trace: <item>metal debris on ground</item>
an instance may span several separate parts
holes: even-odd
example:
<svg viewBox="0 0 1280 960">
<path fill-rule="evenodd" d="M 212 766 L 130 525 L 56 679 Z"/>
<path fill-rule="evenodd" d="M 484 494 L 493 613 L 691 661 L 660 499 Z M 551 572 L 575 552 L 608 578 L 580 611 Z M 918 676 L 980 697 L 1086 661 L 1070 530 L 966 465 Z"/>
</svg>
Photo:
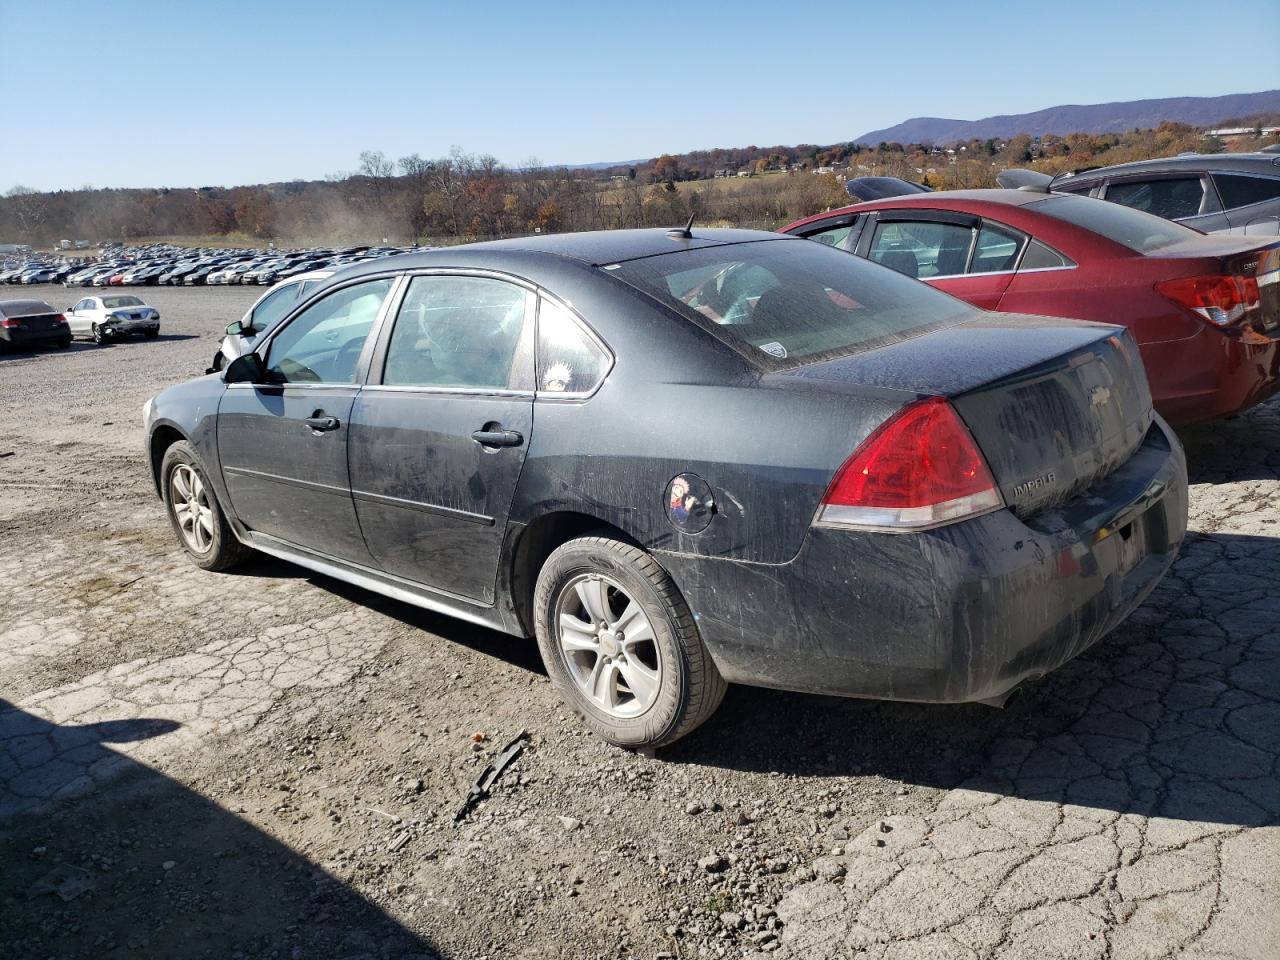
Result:
<svg viewBox="0 0 1280 960">
<path fill-rule="evenodd" d="M 521 754 L 528 739 L 528 732 L 522 729 L 483 770 L 469 789 L 462 805 L 454 816 L 454 822 L 461 822 L 478 802 L 488 796 L 490 790 L 509 765 Z"/>
<path fill-rule="evenodd" d="M 96 883 L 88 871 L 82 868 L 63 863 L 56 866 L 35 883 L 28 891 L 28 897 L 33 898 L 46 894 L 55 894 L 67 903 L 95 888 Z"/>
</svg>

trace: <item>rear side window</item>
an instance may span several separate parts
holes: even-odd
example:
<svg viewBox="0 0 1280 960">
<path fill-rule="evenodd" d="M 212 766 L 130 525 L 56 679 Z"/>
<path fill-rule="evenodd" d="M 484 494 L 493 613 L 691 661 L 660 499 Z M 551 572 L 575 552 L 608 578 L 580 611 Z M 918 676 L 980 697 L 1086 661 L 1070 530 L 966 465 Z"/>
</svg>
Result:
<svg viewBox="0 0 1280 960">
<path fill-rule="evenodd" d="M 923 279 L 964 274 L 968 260 L 973 233 L 970 227 L 955 224 L 927 221 L 894 221 L 877 223 L 868 258 L 907 276 Z"/>
<path fill-rule="evenodd" d="M 1187 177 L 1117 182 L 1109 183 L 1104 197 L 1108 201 L 1170 219 L 1176 219 L 1194 216 L 1199 213 L 1204 195 L 1203 183 L 1199 177 Z"/>
<path fill-rule="evenodd" d="M 1019 267 L 1020 271 L 1061 268 L 1075 265 L 1068 258 L 1040 241 L 1032 239 L 1029 244 Z"/>
<path fill-rule="evenodd" d="M 412 279 L 400 308 L 388 347 L 383 379 L 384 385 L 474 389 L 510 389 L 513 383 L 513 366 L 524 329 L 529 296 L 525 289 L 502 280 L 482 277 L 452 276 L 419 276 Z"/>
<path fill-rule="evenodd" d="M 537 342 L 537 389 L 540 394 L 559 396 L 584 395 L 593 391 L 605 376 L 610 366 L 610 357 L 603 347 L 592 338 L 565 307 L 549 299 L 541 298 L 539 304 Z"/>
<path fill-rule="evenodd" d="M 1280 198 L 1280 178 L 1274 178 L 1227 174 L 1213 174 L 1213 180 L 1218 190 L 1224 209 L 1229 210 L 1244 206 Z"/>
<path fill-rule="evenodd" d="M 984 222 L 979 232 L 972 263 L 968 272 L 974 274 L 1012 271 L 1016 264 L 1025 236 L 988 222 Z"/>
<path fill-rule="evenodd" d="M 780 240 L 720 245 L 669 253 L 612 265 L 606 270 L 720 339 L 759 368 L 778 369 L 827 358 L 862 352 L 968 320 L 976 314 L 972 307 L 944 293 L 858 258 L 818 243 Z"/>
<path fill-rule="evenodd" d="M 1096 233 L 1137 253 L 1148 253 L 1204 234 L 1168 220 L 1103 200 L 1065 195 L 1054 195 L 1027 205 L 1027 209 L 1052 217 Z"/>
</svg>

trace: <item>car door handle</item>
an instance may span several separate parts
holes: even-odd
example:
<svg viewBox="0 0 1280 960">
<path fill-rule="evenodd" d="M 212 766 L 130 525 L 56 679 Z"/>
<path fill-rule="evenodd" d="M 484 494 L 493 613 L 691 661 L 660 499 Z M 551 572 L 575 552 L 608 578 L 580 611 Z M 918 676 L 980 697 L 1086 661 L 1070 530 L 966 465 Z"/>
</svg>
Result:
<svg viewBox="0 0 1280 960">
<path fill-rule="evenodd" d="M 472 439 L 484 446 L 502 447 L 519 446 L 523 441 L 523 436 L 518 432 L 509 430 L 495 429 L 490 430 L 482 429 L 471 433 Z"/>
<path fill-rule="evenodd" d="M 330 431 L 337 429 L 341 424 L 338 418 L 330 416 L 315 416 L 305 419 L 305 423 L 311 430 L 319 432 Z"/>
</svg>

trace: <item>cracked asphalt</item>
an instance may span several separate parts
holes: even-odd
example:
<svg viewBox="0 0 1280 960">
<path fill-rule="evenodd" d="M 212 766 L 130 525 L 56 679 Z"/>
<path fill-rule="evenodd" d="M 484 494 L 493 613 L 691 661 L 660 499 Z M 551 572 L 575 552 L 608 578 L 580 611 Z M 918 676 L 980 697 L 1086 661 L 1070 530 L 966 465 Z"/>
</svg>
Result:
<svg viewBox="0 0 1280 960">
<path fill-rule="evenodd" d="M 206 574 L 185 561 L 153 496 L 140 454 L 140 404 L 153 392 L 205 369 L 221 326 L 241 315 L 257 288 L 147 290 L 164 317 L 162 340 L 0 358 L 0 957 L 736 957 L 768 953 L 787 958 L 1178 958 L 1272 960 L 1280 956 L 1280 402 L 1183 432 L 1192 477 L 1191 532 L 1170 576 L 1116 633 L 1004 709 L 877 703 L 735 688 L 710 724 L 655 758 L 615 750 L 588 736 L 545 681 L 533 646 L 426 613 L 264 558 L 238 574 Z M 460 827 L 452 816 L 479 770 L 522 728 L 530 746 Z M 35 290 L 65 307 L 73 291 Z"/>
</svg>

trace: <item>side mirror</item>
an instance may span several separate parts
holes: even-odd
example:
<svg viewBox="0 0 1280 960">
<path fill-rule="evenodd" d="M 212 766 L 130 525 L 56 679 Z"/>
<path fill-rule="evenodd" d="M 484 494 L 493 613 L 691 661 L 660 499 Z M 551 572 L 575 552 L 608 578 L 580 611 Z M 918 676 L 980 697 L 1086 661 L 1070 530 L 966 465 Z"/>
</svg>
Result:
<svg viewBox="0 0 1280 960">
<path fill-rule="evenodd" d="M 229 324 L 225 329 L 226 336 L 242 336 L 245 332 L 242 321 L 236 321 Z"/>
<path fill-rule="evenodd" d="M 227 365 L 223 378 L 225 383 L 267 383 L 266 369 L 260 357 L 255 353 L 242 354 Z"/>
</svg>

